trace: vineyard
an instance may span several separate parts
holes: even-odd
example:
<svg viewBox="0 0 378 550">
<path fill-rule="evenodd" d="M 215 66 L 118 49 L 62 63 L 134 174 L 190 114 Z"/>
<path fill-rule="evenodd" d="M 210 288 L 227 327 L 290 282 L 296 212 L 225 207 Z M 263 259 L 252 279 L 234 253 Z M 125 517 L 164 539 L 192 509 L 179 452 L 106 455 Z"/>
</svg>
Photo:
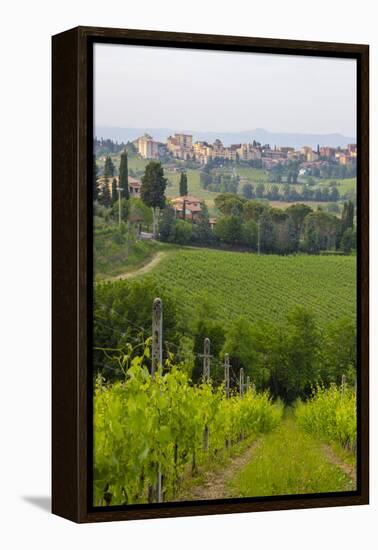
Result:
<svg viewBox="0 0 378 550">
<path fill-rule="evenodd" d="M 355 344 L 355 256 L 272 256 L 194 248 L 179 249 L 165 244 L 164 255 L 151 269 L 129 280 L 96 284 L 94 310 L 94 363 L 97 374 L 94 395 L 94 470 L 93 503 L 97 506 L 224 498 L 354 490 L 356 481 L 355 453 L 356 449 Z M 152 304 L 163 302 L 155 297 L 160 295 L 164 303 L 164 323 L 156 320 Z"/>
<path fill-rule="evenodd" d="M 144 356 L 134 357 L 122 380 L 108 385 L 98 376 L 94 398 L 94 505 L 108 505 L 162 502 L 196 498 L 207 498 L 207 492 L 201 493 L 201 487 L 182 491 L 194 481 L 201 482 L 198 472 L 211 471 L 221 457 L 225 460 L 241 442 L 256 448 L 254 459 L 234 477 L 228 487 L 228 496 L 256 496 L 351 490 L 355 487 L 356 404 L 354 390 L 343 385 L 325 389 L 318 387 L 309 401 L 296 403 L 293 414 L 290 409 L 285 412 L 282 403 L 273 403 L 266 392 L 256 393 L 253 387 L 248 385 L 245 392 L 235 389 L 229 392 L 223 383 L 216 387 L 209 378 L 194 386 L 179 364 L 175 366 L 168 362 L 152 376 L 145 364 L 149 357 L 149 350 L 145 348 Z M 350 465 L 345 465 L 322 442 L 330 442 Z"/>
<path fill-rule="evenodd" d="M 318 387 L 312 398 L 307 403 L 299 403 L 294 411 L 299 425 L 305 430 L 331 443 L 337 443 L 347 449 L 355 450 L 357 437 L 356 398 L 355 391 L 351 388 L 344 385 L 340 388 L 334 385 L 327 389 Z"/>
<path fill-rule="evenodd" d="M 175 500 L 185 475 L 194 475 L 199 466 L 243 439 L 251 439 L 271 430 L 279 424 L 282 414 L 282 405 L 273 405 L 266 393 L 256 394 L 250 387 L 243 396 L 233 393 L 227 398 L 223 385 L 213 389 L 210 381 L 194 386 L 180 369 L 167 363 L 164 368 L 169 371 L 165 374 L 158 370 L 153 378 L 144 364 L 145 356 L 135 357 L 123 380 L 109 385 L 97 380 L 94 398 L 94 505 L 110 505 Z M 158 496 L 157 484 L 162 493 Z"/>
<path fill-rule="evenodd" d="M 163 360 L 163 302 L 159 297 L 153 300 L 151 336 L 143 343 L 143 354 L 135 354 L 135 347 L 126 342 L 121 348 L 102 348 L 105 360 L 113 359 L 118 366 L 117 378 L 110 382 L 98 372 L 94 394 L 94 472 L 93 501 L 96 506 L 116 505 L 216 498 L 218 493 L 208 492 L 210 483 L 198 488 L 202 477 L 222 461 L 226 464 L 244 443 L 248 452 L 255 451 L 255 456 L 221 489 L 220 496 L 254 496 L 350 490 L 355 487 L 356 415 L 356 396 L 343 374 L 341 388 L 332 383 L 327 390 L 318 385 L 306 402 L 298 400 L 294 408 L 285 408 L 280 400 L 273 402 L 267 390 L 258 391 L 248 375 L 245 380 L 243 366 L 235 374 L 228 352 L 223 356 L 223 363 L 212 361 L 210 338 L 204 338 L 203 354 L 199 355 L 203 365 L 202 376 L 196 384 L 192 382 L 185 363 L 175 362 L 171 354 Z M 330 443 L 347 457 L 350 466 L 345 465 L 325 443 Z"/>
<path fill-rule="evenodd" d="M 150 274 L 143 276 L 156 284 L 162 291 L 178 298 L 183 311 L 190 316 L 206 294 L 207 299 L 213 307 L 213 317 L 225 322 L 242 315 L 252 322 L 259 321 L 273 322 L 282 320 L 289 311 L 299 304 L 313 310 L 321 323 L 328 323 L 344 317 L 351 319 L 356 317 L 356 257 L 340 256 L 310 256 L 306 255 L 286 256 L 274 256 L 201 249 L 185 249 L 171 251 Z"/>
</svg>

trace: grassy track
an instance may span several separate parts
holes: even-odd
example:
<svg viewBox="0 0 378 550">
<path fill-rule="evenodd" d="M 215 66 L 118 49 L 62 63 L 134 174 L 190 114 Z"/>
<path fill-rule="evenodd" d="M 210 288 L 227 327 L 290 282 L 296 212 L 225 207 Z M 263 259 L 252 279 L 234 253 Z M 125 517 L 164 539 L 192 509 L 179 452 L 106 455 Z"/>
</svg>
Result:
<svg viewBox="0 0 378 550">
<path fill-rule="evenodd" d="M 226 322 L 241 315 L 252 321 L 280 321 L 298 304 L 313 310 L 317 315 L 320 322 L 325 324 L 343 317 L 353 318 L 355 314 L 356 270 L 356 258 L 349 256 L 313 256 L 303 255 L 291 256 L 261 255 L 205 249 L 185 248 L 169 251 L 158 265 L 144 277 L 152 278 L 162 290 L 177 296 L 184 311 L 190 316 L 202 301 L 205 293 L 214 310 L 212 316 Z"/>
<path fill-rule="evenodd" d="M 277 430 L 263 437 L 256 449 L 249 464 L 236 475 L 229 483 L 230 494 L 235 497 L 264 496 L 346 491 L 354 489 L 354 481 L 338 464 L 333 462 L 332 456 L 324 451 L 324 445 L 300 429 L 295 422 L 290 412 L 280 425 Z"/>
<path fill-rule="evenodd" d="M 139 241 L 128 243 L 117 241 L 117 228 L 113 233 L 107 234 L 101 234 L 101 232 L 95 232 L 94 239 L 95 280 L 99 280 L 111 278 L 143 267 L 146 263 L 150 262 L 160 250 L 164 249 L 164 244 L 154 241 Z"/>
</svg>

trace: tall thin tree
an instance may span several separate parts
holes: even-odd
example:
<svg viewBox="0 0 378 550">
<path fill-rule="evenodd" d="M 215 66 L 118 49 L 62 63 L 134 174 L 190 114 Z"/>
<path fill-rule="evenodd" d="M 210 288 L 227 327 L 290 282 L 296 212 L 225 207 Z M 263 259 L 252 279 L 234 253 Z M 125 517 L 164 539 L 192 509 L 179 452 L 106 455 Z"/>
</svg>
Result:
<svg viewBox="0 0 378 550">
<path fill-rule="evenodd" d="M 113 177 L 114 175 L 115 168 L 112 160 L 110 156 L 107 156 L 105 160 L 104 169 L 104 176 L 107 177 Z"/>
<path fill-rule="evenodd" d="M 121 154 L 119 172 L 119 185 L 122 190 L 122 195 L 124 199 L 128 200 L 130 195 L 129 191 L 128 178 L 128 156 L 126 150 Z"/>
<path fill-rule="evenodd" d="M 152 209 L 153 219 L 153 236 L 156 237 L 157 229 L 157 217 L 158 209 L 164 208 L 165 204 L 165 190 L 168 182 L 164 176 L 164 171 L 160 162 L 152 161 L 146 166 L 144 177 L 143 175 L 141 182 L 141 198 L 144 203 Z"/>
<path fill-rule="evenodd" d="M 110 207 L 112 202 L 111 191 L 110 192 L 108 181 L 106 180 L 102 187 L 102 191 L 100 197 L 99 197 L 101 204 L 102 204 L 107 207 Z"/>
<path fill-rule="evenodd" d="M 97 201 L 99 197 L 99 186 L 97 177 L 98 175 L 98 167 L 96 161 L 96 155 L 93 155 L 93 201 Z"/>
<path fill-rule="evenodd" d="M 116 178 L 113 178 L 111 186 L 111 201 L 113 205 L 118 199 L 117 185 L 117 181 Z"/>
<path fill-rule="evenodd" d="M 188 193 L 188 188 L 187 175 L 184 171 L 183 173 L 181 173 L 179 184 L 179 192 L 180 196 L 186 196 Z"/>
</svg>

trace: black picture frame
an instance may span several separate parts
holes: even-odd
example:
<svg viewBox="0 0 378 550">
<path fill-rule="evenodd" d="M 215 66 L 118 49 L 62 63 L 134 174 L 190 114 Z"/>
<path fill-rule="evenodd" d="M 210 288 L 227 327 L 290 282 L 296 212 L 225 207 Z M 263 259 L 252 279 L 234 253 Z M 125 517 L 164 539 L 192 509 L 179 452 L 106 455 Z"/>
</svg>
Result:
<svg viewBox="0 0 378 550">
<path fill-rule="evenodd" d="M 369 504 L 369 498 L 369 164 L 369 47 L 365 45 L 180 33 L 89 27 L 78 27 L 54 36 L 52 40 L 52 240 L 53 267 L 52 304 L 52 512 L 79 523 L 104 521 L 308 508 Z M 174 503 L 96 508 L 91 507 L 92 389 L 90 364 L 91 350 L 92 259 L 92 217 L 91 183 L 93 130 L 93 43 L 104 43 L 246 52 L 352 58 L 357 60 L 357 119 L 358 245 L 358 430 L 357 491 L 342 493 Z"/>
</svg>

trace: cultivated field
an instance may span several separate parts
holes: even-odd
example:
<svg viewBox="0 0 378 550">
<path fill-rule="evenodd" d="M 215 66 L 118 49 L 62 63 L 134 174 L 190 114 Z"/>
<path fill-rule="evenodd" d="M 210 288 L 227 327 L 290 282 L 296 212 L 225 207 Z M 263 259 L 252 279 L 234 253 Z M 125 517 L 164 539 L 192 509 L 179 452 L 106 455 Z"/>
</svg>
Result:
<svg viewBox="0 0 378 550">
<path fill-rule="evenodd" d="M 283 319 L 287 313 L 297 305 L 302 305 L 314 311 L 321 323 L 328 323 L 343 317 L 354 318 L 356 311 L 356 259 L 352 256 L 311 256 L 305 255 L 287 256 L 265 255 L 204 249 L 187 248 L 179 250 L 167 251 L 164 257 L 153 270 L 144 276 L 154 279 L 158 286 L 177 296 L 183 309 L 189 314 L 195 310 L 205 294 L 214 309 L 214 317 L 226 322 L 241 315 L 252 321 L 262 320 L 275 322 Z"/>
</svg>

